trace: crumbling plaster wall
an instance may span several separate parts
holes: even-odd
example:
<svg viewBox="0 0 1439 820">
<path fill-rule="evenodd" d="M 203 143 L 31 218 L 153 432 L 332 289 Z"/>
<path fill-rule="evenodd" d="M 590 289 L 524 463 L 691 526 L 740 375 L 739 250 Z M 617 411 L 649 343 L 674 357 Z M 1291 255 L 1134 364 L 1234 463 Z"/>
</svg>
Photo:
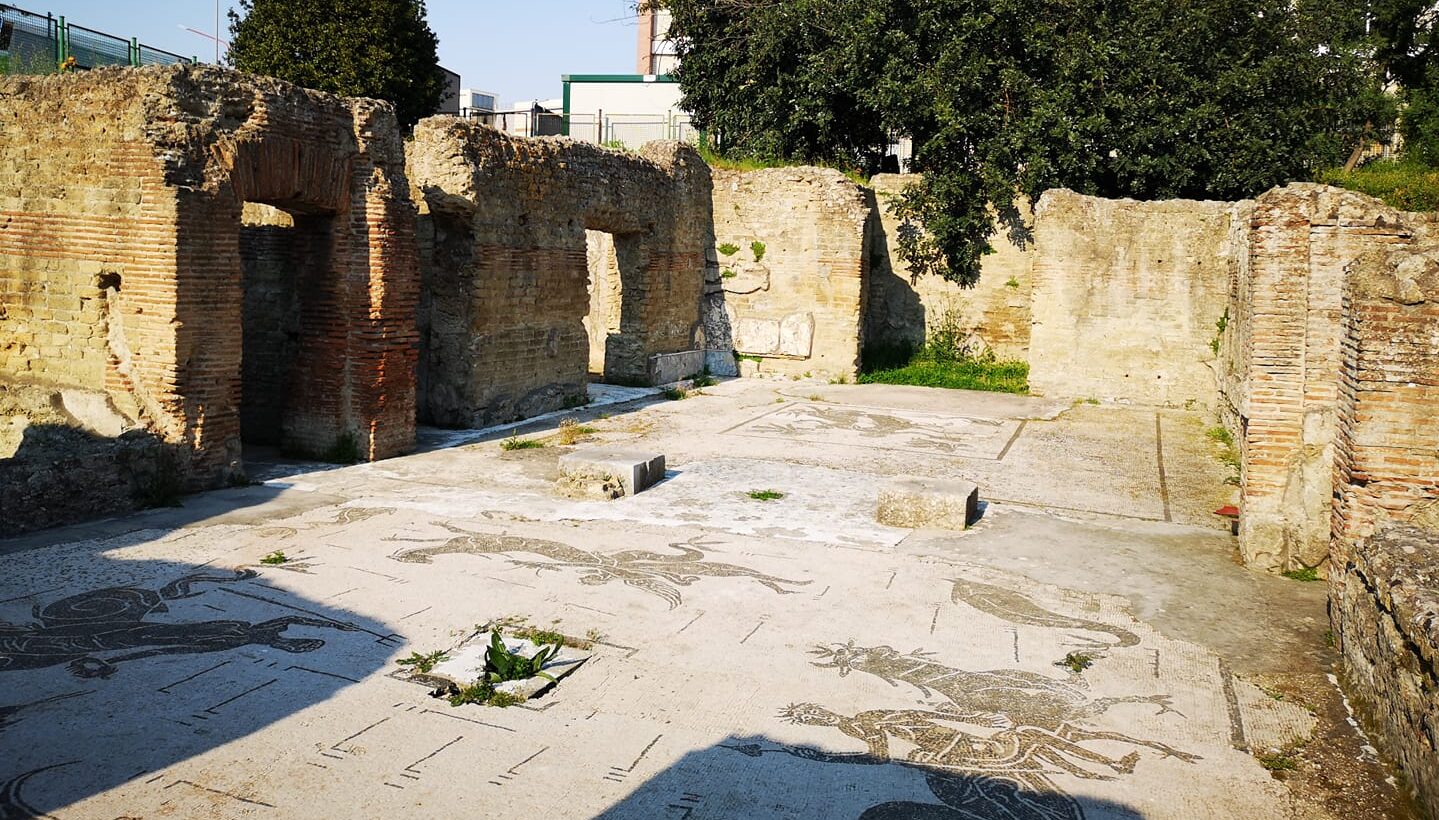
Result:
<svg viewBox="0 0 1439 820">
<path fill-rule="evenodd" d="M 324 451 L 344 433 L 354 437 L 362 456 L 379 457 L 405 451 L 413 442 L 414 277 L 413 208 L 406 199 L 401 138 L 390 108 L 380 102 L 344 99 L 210 67 L 155 67 L 140 69 L 105 69 L 54 76 L 0 78 L 0 382 L 85 394 L 113 420 L 147 432 L 173 449 L 183 485 L 212 486 L 239 470 L 242 332 L 241 213 L 246 200 L 329 218 L 328 274 L 306 299 L 304 376 L 289 403 L 284 434 L 297 448 Z"/>
<path fill-rule="evenodd" d="M 720 359 L 738 353 L 743 374 L 810 375 L 852 379 L 858 375 L 869 264 L 869 223 L 874 214 L 872 194 L 835 170 L 809 167 L 786 167 L 745 172 L 716 170 L 714 176 L 712 265 L 706 284 L 706 347 Z"/>
<path fill-rule="evenodd" d="M 409 153 L 409 173 L 422 213 L 422 263 L 426 297 L 421 307 L 421 419 L 448 426 L 480 426 L 522 418 L 583 401 L 589 360 L 587 231 L 612 234 L 621 282 L 620 328 L 606 339 L 605 381 L 650 384 L 653 357 L 690 351 L 699 362 L 700 306 L 706 248 L 710 247 L 710 170 L 693 149 L 678 143 L 649 143 L 637 155 L 565 139 L 520 139 L 477 124 L 437 116 L 419 123 Z"/>
<path fill-rule="evenodd" d="M 1243 204 L 1178 200 L 1147 202 L 1102 199 L 1054 189 L 1042 195 L 1034 216 L 1035 253 L 1032 268 L 1032 327 L 1029 353 L 1031 390 L 1040 395 L 1122 401 L 1165 406 L 1212 407 L 1217 403 L 1213 343 L 1226 308 L 1230 263 L 1235 254 L 1231 227 L 1243 210 Z"/>
<path fill-rule="evenodd" d="M 893 202 L 918 176 L 886 174 L 871 178 L 877 216 L 871 222 L 869 290 L 865 320 L 865 353 L 884 354 L 886 348 L 922 346 L 934 328 L 949 322 L 966 336 L 967 347 L 976 354 L 992 353 L 997 359 L 1027 361 L 1030 341 L 1033 241 L 1026 228 L 1016 224 L 1016 232 L 998 221 L 991 241 L 993 252 L 982 257 L 980 280 L 970 289 L 936 276 L 915 277 L 898 252 L 898 234 L 901 221 L 892 211 Z M 1017 207 L 1021 219 L 1027 219 L 1031 211 L 1026 201 Z"/>
</svg>

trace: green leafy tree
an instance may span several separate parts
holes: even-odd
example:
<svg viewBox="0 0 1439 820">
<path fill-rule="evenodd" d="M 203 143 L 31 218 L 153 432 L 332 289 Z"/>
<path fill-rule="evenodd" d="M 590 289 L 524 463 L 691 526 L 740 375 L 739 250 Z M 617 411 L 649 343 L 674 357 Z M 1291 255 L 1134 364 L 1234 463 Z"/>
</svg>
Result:
<svg viewBox="0 0 1439 820">
<path fill-rule="evenodd" d="M 973 285 L 998 216 L 1022 230 L 1018 202 L 1059 186 L 1100 196 L 1240 198 L 1342 162 L 1365 133 L 1378 135 L 1394 120 L 1364 34 L 1364 17 L 1343 0 L 659 0 L 672 14 L 684 103 L 725 151 L 801 161 L 845 162 L 870 171 L 891 134 L 914 139 L 913 169 L 925 176 L 894 205 L 905 221 L 897 243 L 913 270 Z"/>
<path fill-rule="evenodd" d="M 393 103 L 401 125 L 407 129 L 436 110 L 445 92 L 445 78 L 438 65 L 437 38 L 427 24 L 424 0 L 239 0 L 243 15 L 230 11 L 230 61 L 239 70 L 281 78 L 309 88 L 349 96 L 373 97 Z"/>
</svg>

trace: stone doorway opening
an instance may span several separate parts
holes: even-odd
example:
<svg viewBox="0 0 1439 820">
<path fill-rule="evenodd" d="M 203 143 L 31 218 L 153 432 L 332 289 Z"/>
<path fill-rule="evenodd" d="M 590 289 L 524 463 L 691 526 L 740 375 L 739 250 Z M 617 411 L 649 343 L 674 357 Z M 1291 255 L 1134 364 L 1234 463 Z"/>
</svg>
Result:
<svg viewBox="0 0 1439 820">
<path fill-rule="evenodd" d="M 585 232 L 589 307 L 583 321 L 588 342 L 587 372 L 589 382 L 630 385 L 648 385 L 647 366 L 642 345 L 629 330 L 643 321 L 639 313 L 638 272 L 641 268 L 640 241 L 637 235 L 612 233 L 588 228 Z"/>
</svg>

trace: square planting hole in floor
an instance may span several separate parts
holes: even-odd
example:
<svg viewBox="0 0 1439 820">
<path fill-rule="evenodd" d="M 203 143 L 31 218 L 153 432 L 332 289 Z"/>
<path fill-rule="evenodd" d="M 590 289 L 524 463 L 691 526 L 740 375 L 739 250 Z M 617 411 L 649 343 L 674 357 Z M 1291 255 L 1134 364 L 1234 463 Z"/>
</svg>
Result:
<svg viewBox="0 0 1439 820">
<path fill-rule="evenodd" d="M 426 654 L 417 652 L 398 663 L 409 671 L 403 678 L 432 687 L 432 696 L 447 698 L 453 706 L 476 704 L 503 707 L 523 703 L 546 694 L 593 655 L 591 640 L 571 638 L 552 631 L 488 624 L 479 628 L 453 649 Z"/>
</svg>

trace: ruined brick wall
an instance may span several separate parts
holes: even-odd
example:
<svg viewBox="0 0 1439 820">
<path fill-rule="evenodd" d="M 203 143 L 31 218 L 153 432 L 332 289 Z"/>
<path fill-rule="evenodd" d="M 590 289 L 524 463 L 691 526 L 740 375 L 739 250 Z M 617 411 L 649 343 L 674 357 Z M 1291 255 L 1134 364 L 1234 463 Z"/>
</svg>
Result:
<svg viewBox="0 0 1439 820">
<path fill-rule="evenodd" d="M 1331 612 L 1336 640 L 1345 662 L 1346 688 L 1368 728 L 1376 732 L 1387 754 L 1400 765 L 1421 806 L 1432 816 L 1439 816 L 1439 537 L 1435 530 L 1401 525 L 1360 540 L 1345 561 L 1337 565 L 1337 579 L 1331 584 Z"/>
<path fill-rule="evenodd" d="M 909 267 L 899 255 L 897 237 L 900 221 L 889 206 L 915 176 L 889 174 L 872 177 L 877 217 L 871 220 L 869 293 L 865 321 L 866 352 L 894 345 L 917 347 L 923 344 L 931 330 L 942 322 L 952 322 L 967 336 L 970 350 L 992 352 L 998 359 L 1027 361 L 1030 339 L 1033 244 L 1022 230 L 1016 236 L 1000 224 L 991 240 L 994 252 L 983 257 L 981 277 L 972 289 L 931 275 L 913 279 Z M 1026 202 L 1020 206 L 1020 214 L 1027 216 L 1030 210 Z"/>
<path fill-rule="evenodd" d="M 1030 385 L 1038 395 L 1118 400 L 1157 405 L 1212 407 L 1216 402 L 1213 341 L 1226 306 L 1236 204 L 1215 202 L 1106 200 L 1056 189 L 1043 195 L 1035 211 Z"/>
<path fill-rule="evenodd" d="M 413 441 L 414 304 L 417 298 L 412 207 L 406 199 L 401 138 L 389 106 L 371 101 L 348 100 L 210 67 L 155 67 L 140 69 L 105 69 L 58 76 L 0 78 L 0 382 L 97 392 L 129 423 L 171 446 L 193 487 L 213 485 L 240 468 L 243 284 L 240 242 L 243 203 L 262 201 L 323 222 L 325 271 L 304 293 L 298 373 L 285 411 L 283 437 L 298 449 L 323 452 L 345 433 L 355 438 L 362 456 L 379 457 L 405 451 Z"/>
<path fill-rule="evenodd" d="M 525 139 L 450 118 L 433 118 L 419 123 L 409 155 L 409 172 L 430 238 L 422 255 L 427 299 L 421 310 L 422 360 L 420 418 L 449 426 L 482 426 L 541 413 L 583 400 L 591 339 L 583 321 L 590 309 L 586 230 L 613 235 L 621 284 L 620 327 L 605 338 L 605 381 L 649 384 L 653 356 L 698 350 L 705 249 L 710 246 L 710 170 L 692 149 L 677 143 L 650 143 L 637 155 L 564 139 Z"/>
<path fill-rule="evenodd" d="M 870 193 L 832 169 L 793 167 L 744 172 L 715 171 L 713 264 L 707 285 L 706 332 L 708 348 L 721 354 L 738 353 L 745 374 L 811 375 L 853 378 L 858 374 L 869 263 L 869 222 L 874 211 Z"/>
<path fill-rule="evenodd" d="M 1324 566 L 1330 554 L 1341 380 L 1343 376 L 1344 292 L 1348 268 L 1365 253 L 1408 244 L 1423 225 L 1364 195 L 1311 184 L 1294 184 L 1265 193 L 1254 202 L 1247 245 L 1233 268 L 1231 319 L 1222 347 L 1220 388 L 1225 412 L 1242 447 L 1240 550 L 1246 565 L 1275 571 Z"/>
</svg>

